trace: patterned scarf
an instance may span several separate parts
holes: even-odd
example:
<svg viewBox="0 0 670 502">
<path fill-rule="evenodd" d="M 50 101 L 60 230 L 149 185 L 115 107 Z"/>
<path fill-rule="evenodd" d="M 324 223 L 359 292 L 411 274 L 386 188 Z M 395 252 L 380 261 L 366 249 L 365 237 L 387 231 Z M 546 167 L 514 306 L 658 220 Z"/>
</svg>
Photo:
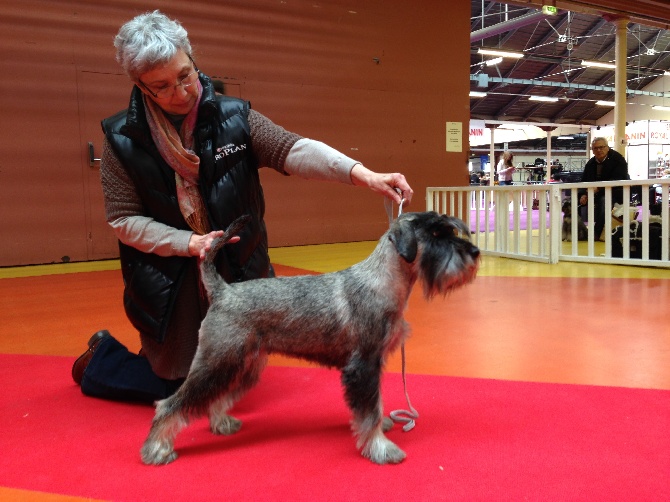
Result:
<svg viewBox="0 0 670 502">
<path fill-rule="evenodd" d="M 211 231 L 205 208 L 198 186 L 200 159 L 192 149 L 194 144 L 193 132 L 197 117 L 198 108 L 202 94 L 202 86 L 197 80 L 198 97 L 195 104 L 182 123 L 179 133 L 159 106 L 147 96 L 143 97 L 146 110 L 148 110 L 147 118 L 152 137 L 162 157 L 175 172 L 177 197 L 181 213 L 192 230 L 201 236 Z"/>
</svg>

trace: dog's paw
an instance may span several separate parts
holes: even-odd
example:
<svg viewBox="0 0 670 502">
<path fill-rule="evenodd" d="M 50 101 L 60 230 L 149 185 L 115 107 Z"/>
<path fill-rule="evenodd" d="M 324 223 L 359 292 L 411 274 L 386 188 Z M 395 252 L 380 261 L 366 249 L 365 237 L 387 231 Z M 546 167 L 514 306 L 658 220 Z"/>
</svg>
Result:
<svg viewBox="0 0 670 502">
<path fill-rule="evenodd" d="M 401 462 L 406 458 L 406 454 L 396 444 L 389 440 L 384 435 L 379 435 L 367 443 L 362 451 L 362 455 L 377 464 L 383 465 L 386 464 L 396 464 Z"/>
<path fill-rule="evenodd" d="M 141 450 L 141 458 L 143 463 L 149 465 L 164 465 L 172 462 L 177 459 L 177 454 L 170 445 L 168 445 L 158 442 L 146 441 Z"/>
<path fill-rule="evenodd" d="M 231 435 L 238 432 L 241 428 L 242 424 L 242 421 L 231 416 L 227 415 L 221 417 L 212 417 L 210 420 L 210 428 L 213 433 L 219 435 Z"/>
</svg>

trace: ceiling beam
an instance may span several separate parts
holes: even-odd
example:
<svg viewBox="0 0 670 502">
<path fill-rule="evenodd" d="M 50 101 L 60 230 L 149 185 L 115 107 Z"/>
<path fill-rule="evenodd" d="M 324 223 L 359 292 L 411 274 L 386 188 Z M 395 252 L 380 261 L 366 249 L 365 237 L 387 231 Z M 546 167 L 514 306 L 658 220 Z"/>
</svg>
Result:
<svg viewBox="0 0 670 502">
<path fill-rule="evenodd" d="M 484 28 L 471 33 L 470 42 L 473 43 L 483 40 L 483 39 L 511 31 L 530 24 L 536 23 L 548 17 L 540 11 L 534 11 L 527 14 Z"/>
<path fill-rule="evenodd" d="M 522 96 L 518 96 L 513 98 L 504 106 L 497 111 L 496 115 L 501 116 L 505 115 L 509 109 L 510 109 L 520 100 Z M 568 18 L 568 14 L 566 13 L 557 19 L 557 26 L 552 28 L 559 30 L 562 29 L 567 22 Z M 556 33 L 550 30 L 536 45 L 542 45 L 548 42 Z M 525 95 L 529 93 L 533 86 L 528 86 L 519 93 Z M 516 66 L 507 74 L 508 78 Z M 550 73 L 553 70 L 547 69 L 545 73 Z M 555 68 L 557 65 L 553 61 L 549 64 L 554 64 Z M 537 108 L 536 106 L 533 111 Z"/>
<path fill-rule="evenodd" d="M 487 76 L 487 81 L 495 83 L 503 83 L 511 85 L 543 86 L 556 88 L 556 87 L 580 90 L 587 90 L 607 92 L 614 92 L 614 87 L 598 85 L 550 81 L 534 79 L 523 79 Z M 670 97 L 670 92 L 658 92 L 633 89 L 628 89 L 629 94 L 659 97 Z M 479 81 L 481 76 L 472 74 L 470 76 L 470 81 Z"/>
<path fill-rule="evenodd" d="M 665 0 L 555 0 L 550 3 L 561 10 L 566 10 L 599 16 L 606 14 L 628 17 L 633 22 L 666 30 L 670 30 L 670 4 Z M 548 0 L 505 0 L 500 3 L 530 8 L 541 8 Z"/>
<path fill-rule="evenodd" d="M 475 31 L 475 29 L 481 22 L 482 28 L 485 26 L 484 22 L 484 18 L 486 17 L 496 4 L 496 2 L 489 2 L 486 6 L 483 12 L 479 15 L 472 18 L 473 20 L 471 23 L 471 32 Z"/>
</svg>

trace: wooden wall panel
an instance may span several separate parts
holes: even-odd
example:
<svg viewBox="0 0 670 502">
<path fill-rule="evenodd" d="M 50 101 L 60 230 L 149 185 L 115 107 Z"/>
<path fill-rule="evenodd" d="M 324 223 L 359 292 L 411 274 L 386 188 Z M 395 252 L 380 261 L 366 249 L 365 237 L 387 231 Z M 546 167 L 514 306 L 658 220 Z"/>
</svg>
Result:
<svg viewBox="0 0 670 502">
<path fill-rule="evenodd" d="M 10 77 L 0 79 L 0 231 L 1 241 L 0 264 L 5 265 L 87 259 L 80 241 L 85 235 L 85 213 L 82 196 L 81 167 L 78 146 L 79 129 L 76 79 L 73 65 L 60 63 L 51 50 L 40 51 L 35 49 L 46 45 L 53 34 L 45 33 L 44 39 L 32 38 L 24 41 L 25 46 L 2 55 L 2 69 Z M 14 29 L 0 29 L 2 39 L 16 37 L 19 26 Z"/>
<path fill-rule="evenodd" d="M 278 123 L 305 136 L 324 141 L 378 170 L 403 170 L 416 191 L 413 209 L 423 210 L 425 186 L 467 184 L 467 152 L 445 153 L 445 122 L 463 122 L 463 145 L 467 151 L 467 126 L 469 119 L 469 0 L 410 2 L 402 0 L 341 1 L 267 0 L 156 1 L 110 0 L 102 4 L 86 1 L 28 0 L 0 4 L 0 57 L 6 77 L 0 80 L 0 266 L 115 257 L 115 244 L 105 227 L 94 171 L 88 167 L 87 142 L 93 140 L 98 153 L 102 137 L 96 114 L 125 107 L 131 84 L 120 84 L 112 40 L 121 24 L 140 12 L 157 8 L 180 20 L 189 31 L 200 69 L 225 81 L 231 94 L 249 99 L 254 107 Z M 382 199 L 364 189 L 298 180 L 263 172 L 263 180 L 268 208 L 267 218 L 272 246 L 377 239 L 386 226 Z M 90 96 L 99 96 L 100 106 L 90 107 Z"/>
<path fill-rule="evenodd" d="M 448 167 L 436 161 L 431 153 L 445 149 L 443 134 L 433 135 L 433 129 L 442 130 L 441 96 L 433 94 L 418 94 L 409 81 L 406 92 L 255 83 L 242 87 L 242 95 L 249 93 L 264 97 L 256 101 L 259 109 L 278 109 L 278 116 L 288 115 L 287 106 L 293 107 L 295 118 L 291 125 L 292 130 L 324 141 L 350 156 L 382 171 L 403 171 L 414 186 L 446 183 Z M 307 243 L 350 241 L 376 239 L 388 225 L 382 197 L 372 196 L 367 189 L 331 184 L 325 186 L 318 203 L 314 204 L 314 183 L 283 177 L 273 172 L 262 172 L 265 191 L 275 195 L 268 198 L 267 225 L 284 229 L 281 235 L 271 234 L 271 246 L 289 245 L 297 241 Z M 423 192 L 418 192 L 411 208 L 417 210 L 424 210 Z M 284 96 L 293 96 L 287 103 L 282 103 Z"/>
</svg>

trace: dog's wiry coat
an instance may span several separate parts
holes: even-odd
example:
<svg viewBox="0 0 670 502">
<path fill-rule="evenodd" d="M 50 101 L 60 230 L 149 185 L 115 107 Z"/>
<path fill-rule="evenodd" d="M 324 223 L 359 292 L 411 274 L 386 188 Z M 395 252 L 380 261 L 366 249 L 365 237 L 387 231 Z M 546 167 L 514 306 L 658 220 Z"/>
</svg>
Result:
<svg viewBox="0 0 670 502">
<path fill-rule="evenodd" d="M 571 241 L 572 239 L 573 212 L 572 207 L 572 202 L 569 198 L 564 200 L 562 206 L 562 210 L 564 214 L 562 225 L 562 241 Z M 576 214 L 577 240 L 583 241 L 588 239 L 588 230 L 583 220 L 579 214 L 579 209 L 574 212 Z"/>
<path fill-rule="evenodd" d="M 142 461 L 148 464 L 165 464 L 177 459 L 173 447 L 175 435 L 187 424 L 189 416 L 199 416 L 208 413 L 212 432 L 216 434 L 233 434 L 241 428 L 241 422 L 227 414 L 234 403 L 258 381 L 269 354 L 278 353 L 305 359 L 340 370 L 346 401 L 353 414 L 352 427 L 363 456 L 378 464 L 399 463 L 406 454 L 383 434 L 391 425 L 384 415 L 380 387 L 383 366 L 386 359 L 408 335 L 409 329 L 403 315 L 413 285 L 418 280 L 423 283 L 426 298 L 448 292 L 472 280 L 478 268 L 479 249 L 457 234 L 469 235 L 467 228 L 460 220 L 430 212 L 404 214 L 395 221 L 367 259 L 345 270 L 322 275 L 274 278 L 228 284 L 216 273 L 212 257 L 239 229 L 244 221 L 234 222 L 200 265 L 203 283 L 210 299 L 210 307 L 200 329 L 198 348 L 186 381 L 173 396 L 159 402 L 149 435 L 141 450 Z"/>
</svg>

